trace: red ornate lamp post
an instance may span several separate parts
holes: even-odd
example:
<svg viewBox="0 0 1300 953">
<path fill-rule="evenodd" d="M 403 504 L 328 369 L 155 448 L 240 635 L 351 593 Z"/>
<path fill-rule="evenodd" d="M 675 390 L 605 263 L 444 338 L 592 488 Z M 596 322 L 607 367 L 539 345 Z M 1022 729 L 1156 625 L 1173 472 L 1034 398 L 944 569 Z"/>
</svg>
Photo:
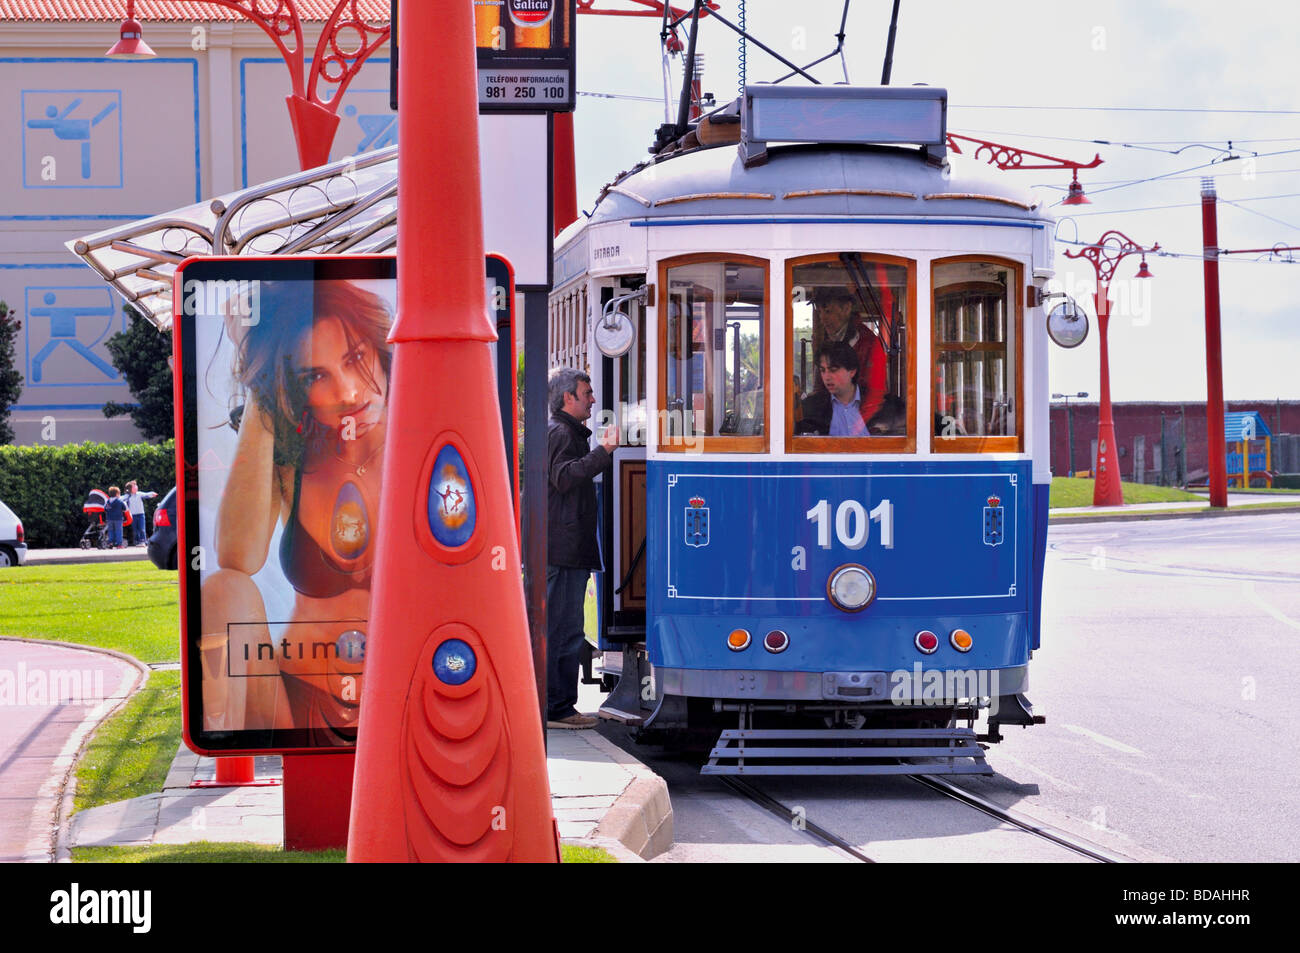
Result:
<svg viewBox="0 0 1300 953">
<path fill-rule="evenodd" d="M 358 14 L 358 0 L 337 0 L 307 66 L 302 23 L 295 0 L 182 0 L 186 3 L 213 5 L 236 11 L 261 28 L 275 44 L 290 73 L 292 93 L 286 98 L 302 170 L 326 164 L 339 120 L 337 110 L 343 94 L 369 56 L 389 39 L 390 26 L 371 26 Z M 129 0 L 127 20 L 123 27 L 123 41 L 107 52 L 107 56 L 136 58 L 153 54 L 143 42 L 141 26 L 134 21 L 134 0 Z M 131 51 L 122 51 L 130 31 Z M 322 94 L 332 89 L 334 94 L 327 101 Z"/>
<path fill-rule="evenodd" d="M 1108 343 L 1109 285 L 1118 264 L 1126 256 L 1137 253 L 1143 255 L 1137 278 L 1147 278 L 1152 276 L 1146 264 L 1145 254 L 1157 252 L 1159 244 L 1148 247 L 1139 246 L 1121 232 L 1112 230 L 1103 234 L 1097 242 L 1078 251 L 1066 251 L 1066 257 L 1086 259 L 1093 267 L 1098 281 L 1094 298 L 1097 317 L 1100 349 L 1100 396 L 1097 457 L 1095 462 L 1094 506 L 1112 506 L 1123 505 L 1110 394 Z"/>
</svg>

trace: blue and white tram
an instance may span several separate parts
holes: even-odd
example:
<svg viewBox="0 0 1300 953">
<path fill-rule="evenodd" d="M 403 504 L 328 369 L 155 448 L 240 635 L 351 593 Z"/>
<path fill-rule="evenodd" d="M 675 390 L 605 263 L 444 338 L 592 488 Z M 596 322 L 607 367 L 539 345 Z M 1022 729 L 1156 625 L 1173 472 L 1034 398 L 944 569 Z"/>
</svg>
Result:
<svg viewBox="0 0 1300 953">
<path fill-rule="evenodd" d="M 593 425 L 615 419 L 624 432 L 613 473 L 606 479 L 600 624 L 607 668 L 622 675 L 602 711 L 656 737 L 705 733 L 716 742 L 706 773 L 986 773 L 978 740 L 998 741 L 1001 726 L 1039 722 L 1026 698 L 1030 657 L 1040 644 L 1041 594 L 1049 491 L 1047 345 L 1043 285 L 1052 275 L 1054 221 L 988 167 L 943 154 L 942 136 L 908 127 L 901 135 L 920 147 L 888 144 L 890 109 L 911 123 L 919 96 L 938 101 L 941 127 L 944 90 L 835 87 L 830 107 L 825 89 L 780 92 L 783 146 L 761 140 L 755 90 L 604 190 L 593 213 L 557 238 L 551 312 L 552 363 L 588 366 L 599 401 Z M 853 400 L 833 375 L 827 344 L 838 338 L 861 354 Z M 836 394 L 840 426 L 827 426 L 828 387 Z M 804 131 L 795 116 L 819 118 Z"/>
</svg>

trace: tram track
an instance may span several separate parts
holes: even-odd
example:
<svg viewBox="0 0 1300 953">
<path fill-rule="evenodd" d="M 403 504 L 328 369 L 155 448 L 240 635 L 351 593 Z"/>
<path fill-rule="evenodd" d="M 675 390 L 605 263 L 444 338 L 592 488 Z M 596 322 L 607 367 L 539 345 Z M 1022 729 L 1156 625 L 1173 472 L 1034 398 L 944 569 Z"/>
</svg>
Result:
<svg viewBox="0 0 1300 953">
<path fill-rule="evenodd" d="M 997 805 L 935 776 L 913 775 L 909 779 L 933 792 L 969 807 L 1003 823 L 1097 863 L 1123 863 L 1126 859 L 1058 829 Z M 718 778 L 729 789 L 767 812 L 788 822 L 811 839 L 834 849 L 855 860 L 866 863 L 878 863 L 858 846 L 809 819 L 804 812 L 790 807 L 746 780 L 732 776 L 723 776 Z"/>
<path fill-rule="evenodd" d="M 1120 863 L 1126 860 L 1095 845 L 1085 842 L 1049 825 L 1038 822 L 999 806 L 938 777 L 937 776 L 912 776 L 912 780 L 931 790 L 967 805 L 991 817 L 1099 863 Z"/>
<path fill-rule="evenodd" d="M 807 819 L 805 815 L 799 813 L 757 788 L 747 781 L 733 776 L 718 776 L 723 784 L 734 792 L 747 799 L 766 811 L 792 824 L 797 824 L 796 828 L 810 837 L 844 853 L 856 860 L 866 863 L 877 862 L 847 841 Z"/>
</svg>

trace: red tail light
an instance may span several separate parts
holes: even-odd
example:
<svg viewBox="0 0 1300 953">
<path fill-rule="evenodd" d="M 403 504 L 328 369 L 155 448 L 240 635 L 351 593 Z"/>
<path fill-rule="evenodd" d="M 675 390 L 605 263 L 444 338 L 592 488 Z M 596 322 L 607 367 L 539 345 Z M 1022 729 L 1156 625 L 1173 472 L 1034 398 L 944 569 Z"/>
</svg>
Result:
<svg viewBox="0 0 1300 953">
<path fill-rule="evenodd" d="M 22 544 L 24 543 L 24 530 L 22 524 L 19 522 L 17 525 L 17 535 L 16 539 L 17 543 Z"/>
<path fill-rule="evenodd" d="M 171 520 L 167 510 L 160 508 L 155 511 L 154 518 L 154 528 L 161 527 L 171 526 Z"/>
</svg>

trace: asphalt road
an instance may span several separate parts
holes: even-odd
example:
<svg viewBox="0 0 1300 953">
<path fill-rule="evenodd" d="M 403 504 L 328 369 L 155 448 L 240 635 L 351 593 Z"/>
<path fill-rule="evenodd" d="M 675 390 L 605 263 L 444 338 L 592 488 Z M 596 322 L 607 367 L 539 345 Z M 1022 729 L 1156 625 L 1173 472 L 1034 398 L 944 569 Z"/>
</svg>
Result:
<svg viewBox="0 0 1300 953">
<path fill-rule="evenodd" d="M 962 785 L 1002 804 L 1083 825 L 1095 839 L 1140 856 L 1147 852 L 1182 861 L 1294 861 L 1300 858 L 1300 812 L 1295 795 L 1295 753 L 1300 736 L 1291 707 L 1300 666 L 1300 513 L 1212 520 L 1184 520 L 1056 526 L 1049 531 L 1043 646 L 1034 659 L 1029 696 L 1049 724 L 1012 733 L 988 755 L 999 776 L 987 782 L 962 779 Z"/>
<path fill-rule="evenodd" d="M 1012 729 L 988 752 L 993 778 L 962 777 L 955 782 L 993 802 L 1139 861 L 1292 861 L 1300 859 L 1300 811 L 1294 796 L 1295 758 L 1300 732 L 1289 709 L 1291 682 L 1300 676 L 1300 512 L 1214 520 L 1193 519 L 1051 527 L 1046 571 L 1043 646 L 1033 661 L 1029 697 L 1049 723 L 1026 730 Z M 881 861 L 1076 860 L 1055 847 L 901 778 L 763 778 L 758 787 Z M 846 857 L 734 794 L 690 764 L 628 742 L 621 728 L 602 728 L 666 778 L 673 798 L 677 845 L 661 860 L 842 860 Z"/>
</svg>

